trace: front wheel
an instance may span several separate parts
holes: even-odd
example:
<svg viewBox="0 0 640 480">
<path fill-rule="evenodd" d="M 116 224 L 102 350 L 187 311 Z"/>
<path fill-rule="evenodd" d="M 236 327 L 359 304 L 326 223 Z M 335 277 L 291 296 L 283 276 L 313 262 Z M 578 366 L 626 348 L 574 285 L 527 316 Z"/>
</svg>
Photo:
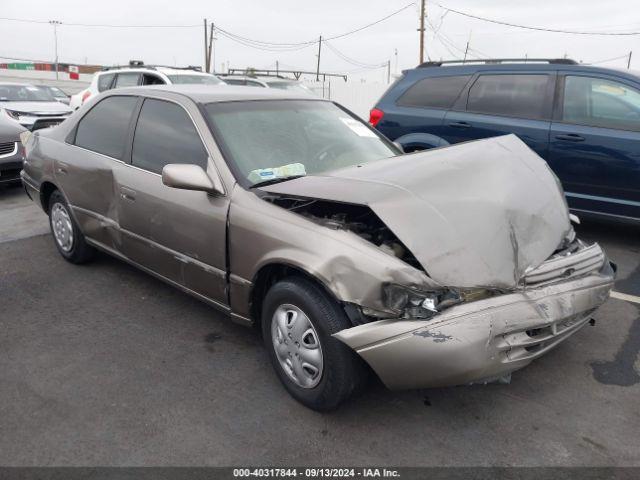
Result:
<svg viewBox="0 0 640 480">
<path fill-rule="evenodd" d="M 293 397 L 306 406 L 315 410 L 324 411 L 334 409 L 366 383 L 367 372 L 362 361 L 351 349 L 331 335 L 352 326 L 340 306 L 317 285 L 303 277 L 292 277 L 276 283 L 268 292 L 263 302 L 262 325 L 264 341 L 274 368 L 284 386 Z"/>
<path fill-rule="evenodd" d="M 49 202 L 49 220 L 51 229 L 55 244 L 60 254 L 68 261 L 72 263 L 78 264 L 86 262 L 92 258 L 95 253 L 95 249 L 86 243 L 84 236 L 72 216 L 68 204 L 60 191 L 56 190 L 51 195 Z"/>
</svg>

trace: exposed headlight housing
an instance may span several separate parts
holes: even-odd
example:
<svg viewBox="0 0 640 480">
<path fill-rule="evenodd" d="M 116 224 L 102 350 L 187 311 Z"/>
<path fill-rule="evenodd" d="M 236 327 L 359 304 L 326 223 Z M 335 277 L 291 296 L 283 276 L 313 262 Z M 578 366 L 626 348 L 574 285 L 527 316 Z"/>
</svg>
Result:
<svg viewBox="0 0 640 480">
<path fill-rule="evenodd" d="M 395 284 L 385 284 L 383 288 L 383 301 L 386 307 L 394 311 L 402 318 L 427 319 L 447 308 L 463 302 L 481 300 L 494 295 L 498 292 L 480 288 L 476 289 L 466 289 L 454 290 L 445 288 L 428 291 L 424 291 L 411 287 Z"/>
<path fill-rule="evenodd" d="M 20 118 L 21 112 L 11 111 L 13 110 L 4 109 L 4 110 L 8 117 L 14 120 L 18 121 Z"/>
</svg>

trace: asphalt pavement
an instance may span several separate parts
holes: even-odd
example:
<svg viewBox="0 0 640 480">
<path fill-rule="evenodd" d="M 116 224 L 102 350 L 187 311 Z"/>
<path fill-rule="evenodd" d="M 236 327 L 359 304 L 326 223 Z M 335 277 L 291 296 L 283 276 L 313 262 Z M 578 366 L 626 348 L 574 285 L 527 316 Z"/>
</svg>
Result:
<svg viewBox="0 0 640 480">
<path fill-rule="evenodd" d="M 256 331 L 235 325 L 213 309 L 118 260 L 102 255 L 88 265 L 74 266 L 61 259 L 48 232 L 47 218 L 17 187 L 0 191 L 0 466 L 26 466 L 267 465 L 520 466 L 640 466 L 640 319 L 640 239 L 640 228 L 586 220 L 579 228 L 579 236 L 600 242 L 620 269 L 615 291 L 626 299 L 612 298 L 596 313 L 596 326 L 587 327 L 547 355 L 513 375 L 511 383 L 390 393 L 375 380 L 364 393 L 333 413 L 321 414 L 308 410 L 293 400 L 279 384 Z"/>
</svg>

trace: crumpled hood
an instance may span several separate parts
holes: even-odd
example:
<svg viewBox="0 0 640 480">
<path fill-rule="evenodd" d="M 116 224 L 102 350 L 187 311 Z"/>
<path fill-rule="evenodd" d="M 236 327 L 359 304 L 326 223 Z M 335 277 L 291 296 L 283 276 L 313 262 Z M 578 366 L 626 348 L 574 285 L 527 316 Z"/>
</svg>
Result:
<svg viewBox="0 0 640 480">
<path fill-rule="evenodd" d="M 261 188 L 273 193 L 365 205 L 369 206 L 411 251 L 432 279 L 443 285 L 461 287 L 484 287 L 514 288 L 528 269 L 537 267 L 555 251 L 571 230 L 566 202 L 558 181 L 545 162 L 513 134 L 388 159 L 329 172 L 322 175 L 313 175 Z"/>
<path fill-rule="evenodd" d="M 0 102 L 0 108 L 9 110 L 37 115 L 49 115 L 53 116 L 70 114 L 72 111 L 69 106 L 53 100 L 51 101 L 34 101 L 20 102 L 16 101 Z"/>
</svg>

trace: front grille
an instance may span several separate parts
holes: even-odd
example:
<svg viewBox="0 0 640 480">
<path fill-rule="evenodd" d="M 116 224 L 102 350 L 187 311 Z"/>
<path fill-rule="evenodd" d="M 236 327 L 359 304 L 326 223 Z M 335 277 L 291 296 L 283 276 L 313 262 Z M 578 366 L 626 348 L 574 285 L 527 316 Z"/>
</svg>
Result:
<svg viewBox="0 0 640 480">
<path fill-rule="evenodd" d="M 578 239 L 567 248 L 553 255 L 540 266 L 526 273 L 523 283 L 525 287 L 536 286 L 540 286 L 556 281 L 580 276 L 600 269 L 605 261 L 605 254 L 597 243 L 587 246 Z"/>
<path fill-rule="evenodd" d="M 596 309 L 589 309 L 589 310 L 560 319 L 554 322 L 530 327 L 526 330 L 514 331 L 505 333 L 496 338 L 497 341 L 496 346 L 498 350 L 504 352 L 503 362 L 507 363 L 517 361 L 528 359 L 532 359 L 541 355 L 582 327 L 590 320 L 592 312 Z"/>
<path fill-rule="evenodd" d="M 0 170 L 0 184 L 10 182 L 15 182 L 20 180 L 20 176 L 21 168 L 14 168 L 12 169 Z"/>
<path fill-rule="evenodd" d="M 17 150 L 17 142 L 6 142 L 4 143 L 0 143 L 0 155 L 10 155 L 14 154 Z"/>
<path fill-rule="evenodd" d="M 50 127 L 55 126 L 59 124 L 67 118 L 65 117 L 61 118 L 45 118 L 36 120 L 33 125 L 31 130 L 34 131 Z"/>
</svg>

